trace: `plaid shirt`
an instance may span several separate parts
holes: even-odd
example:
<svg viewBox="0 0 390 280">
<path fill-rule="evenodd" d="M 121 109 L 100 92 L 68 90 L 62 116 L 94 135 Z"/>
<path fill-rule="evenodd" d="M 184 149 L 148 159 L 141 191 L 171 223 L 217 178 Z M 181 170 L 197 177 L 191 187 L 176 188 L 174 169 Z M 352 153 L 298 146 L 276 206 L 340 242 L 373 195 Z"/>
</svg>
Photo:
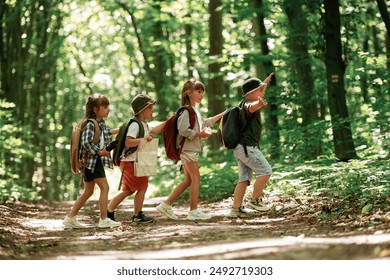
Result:
<svg viewBox="0 0 390 280">
<path fill-rule="evenodd" d="M 79 155 L 81 158 L 79 158 L 81 161 L 82 155 L 82 151 L 87 151 L 88 154 L 86 168 L 87 168 L 94 172 L 95 167 L 98 157 L 97 153 L 100 151 L 100 146 L 99 148 L 100 143 L 95 144 L 93 143 L 94 131 L 94 125 L 92 121 L 88 121 L 81 135 Z M 110 142 L 112 134 L 112 130 L 108 128 L 105 124 L 104 120 L 97 120 L 99 124 L 100 129 L 104 132 L 104 145 L 107 146 Z M 101 159 L 104 166 L 111 168 L 113 168 L 113 164 L 112 162 L 111 155 L 106 156 L 102 156 Z"/>
</svg>

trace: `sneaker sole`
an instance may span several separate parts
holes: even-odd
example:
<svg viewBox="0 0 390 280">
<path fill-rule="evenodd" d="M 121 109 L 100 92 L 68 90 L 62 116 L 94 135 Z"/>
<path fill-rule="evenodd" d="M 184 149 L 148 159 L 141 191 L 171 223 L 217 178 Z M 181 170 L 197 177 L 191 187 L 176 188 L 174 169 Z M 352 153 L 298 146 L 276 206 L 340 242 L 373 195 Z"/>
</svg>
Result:
<svg viewBox="0 0 390 280">
<path fill-rule="evenodd" d="M 118 225 L 110 225 L 104 226 L 98 225 L 98 228 L 105 228 L 118 227 L 122 225 L 120 224 Z"/>
<path fill-rule="evenodd" d="M 205 218 L 201 218 L 197 217 L 199 218 L 193 217 L 188 217 L 185 219 L 190 220 L 208 220 L 212 218 L 213 217 Z"/>
<path fill-rule="evenodd" d="M 143 224 L 152 223 L 156 221 L 154 220 L 150 220 L 152 221 L 132 221 L 132 223 Z"/>
<path fill-rule="evenodd" d="M 87 227 L 85 226 L 75 226 L 66 224 L 62 224 L 64 225 L 64 228 L 69 229 L 83 229 Z"/>
<path fill-rule="evenodd" d="M 259 209 L 255 207 L 248 204 L 248 205 L 245 206 L 254 210 L 262 212 L 266 212 L 270 210 L 270 208 L 265 208 Z"/>
<path fill-rule="evenodd" d="M 156 210 L 168 218 L 172 220 L 177 220 L 180 219 L 176 216 L 172 216 L 168 214 L 162 210 L 156 207 Z"/>
<path fill-rule="evenodd" d="M 253 216 L 240 216 L 236 215 L 238 216 L 232 216 L 230 215 L 227 217 L 232 218 L 250 218 Z"/>
</svg>

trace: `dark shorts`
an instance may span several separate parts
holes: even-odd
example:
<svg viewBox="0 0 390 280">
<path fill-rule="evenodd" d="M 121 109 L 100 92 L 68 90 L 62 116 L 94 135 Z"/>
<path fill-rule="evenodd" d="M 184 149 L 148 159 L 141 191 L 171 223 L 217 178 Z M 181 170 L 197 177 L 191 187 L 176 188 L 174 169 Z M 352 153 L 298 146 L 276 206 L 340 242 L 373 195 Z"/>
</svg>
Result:
<svg viewBox="0 0 390 280">
<path fill-rule="evenodd" d="M 90 169 L 86 168 L 85 171 L 84 181 L 86 182 L 90 182 L 96 180 L 94 179 L 106 177 L 104 168 L 101 160 L 99 156 L 96 163 L 94 172 L 92 173 Z"/>
</svg>

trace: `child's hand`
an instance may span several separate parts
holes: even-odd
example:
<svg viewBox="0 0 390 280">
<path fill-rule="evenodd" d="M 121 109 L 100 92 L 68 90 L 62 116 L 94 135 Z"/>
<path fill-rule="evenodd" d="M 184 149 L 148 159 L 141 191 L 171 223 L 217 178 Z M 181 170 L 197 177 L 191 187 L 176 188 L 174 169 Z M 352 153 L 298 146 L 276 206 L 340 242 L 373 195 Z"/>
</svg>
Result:
<svg viewBox="0 0 390 280">
<path fill-rule="evenodd" d="M 149 142 L 153 139 L 152 135 L 148 134 L 143 138 L 148 142 Z"/>
<path fill-rule="evenodd" d="M 101 156 L 107 156 L 111 153 L 107 151 L 105 146 L 103 149 L 98 152 L 98 155 Z"/>
<path fill-rule="evenodd" d="M 260 109 L 261 108 L 268 105 L 267 101 L 261 97 L 260 98 L 259 96 L 258 101 L 260 105 Z"/>
<path fill-rule="evenodd" d="M 268 76 L 263 82 L 267 84 L 269 84 L 270 80 L 271 82 L 272 77 L 274 74 L 274 72 L 271 72 Z"/>
<path fill-rule="evenodd" d="M 210 128 L 209 127 L 205 127 L 203 130 L 198 133 L 197 134 L 198 137 L 203 138 L 207 138 L 211 136 L 212 134 L 212 132 Z"/>
</svg>

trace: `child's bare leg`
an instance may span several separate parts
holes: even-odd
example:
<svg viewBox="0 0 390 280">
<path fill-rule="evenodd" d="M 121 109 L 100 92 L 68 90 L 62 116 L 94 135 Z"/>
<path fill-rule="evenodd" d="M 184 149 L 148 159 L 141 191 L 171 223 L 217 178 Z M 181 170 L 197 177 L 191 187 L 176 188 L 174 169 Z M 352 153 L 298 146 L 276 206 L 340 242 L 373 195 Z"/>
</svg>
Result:
<svg viewBox="0 0 390 280">
<path fill-rule="evenodd" d="M 185 167 L 183 166 L 185 177 L 183 181 L 173 189 L 173 190 L 165 202 L 168 205 L 172 205 L 174 201 L 182 195 L 185 190 L 189 187 L 191 183 L 191 179 Z"/>
<path fill-rule="evenodd" d="M 199 169 L 198 162 L 190 162 L 183 165 L 188 174 L 191 180 L 190 189 L 190 209 L 191 211 L 197 209 L 198 199 L 199 195 L 200 179 L 200 174 Z"/>
<path fill-rule="evenodd" d="M 254 184 L 251 200 L 255 200 L 262 196 L 263 191 L 271 176 L 272 175 L 268 175 L 264 176 L 258 176 Z"/>
<path fill-rule="evenodd" d="M 236 186 L 234 192 L 233 204 L 233 208 L 239 209 L 242 205 L 243 199 L 248 185 L 248 181 L 242 181 L 244 182 L 239 182 Z"/>
<path fill-rule="evenodd" d="M 135 195 L 134 200 L 134 215 L 138 215 L 139 212 L 143 210 L 142 209 L 144 201 L 146 190 L 146 189 L 144 190 L 138 190 Z"/>
<path fill-rule="evenodd" d="M 107 218 L 107 210 L 108 198 L 109 186 L 106 177 L 102 177 L 104 178 L 99 178 L 95 179 L 95 181 L 99 187 L 100 189 L 99 203 L 100 213 L 100 218 L 104 220 L 105 219 Z"/>
<path fill-rule="evenodd" d="M 86 202 L 92 195 L 94 191 L 95 182 L 93 181 L 89 182 L 85 182 L 85 183 L 84 191 L 81 196 L 77 199 L 72 207 L 71 211 L 69 212 L 68 217 L 72 218 L 77 215 L 77 214 L 82 207 L 83 207 Z"/>
<path fill-rule="evenodd" d="M 108 205 L 108 208 L 107 208 L 110 212 L 114 211 L 117 207 L 124 199 L 132 194 L 133 193 L 129 190 L 126 190 L 121 192 L 112 199 Z"/>
</svg>

